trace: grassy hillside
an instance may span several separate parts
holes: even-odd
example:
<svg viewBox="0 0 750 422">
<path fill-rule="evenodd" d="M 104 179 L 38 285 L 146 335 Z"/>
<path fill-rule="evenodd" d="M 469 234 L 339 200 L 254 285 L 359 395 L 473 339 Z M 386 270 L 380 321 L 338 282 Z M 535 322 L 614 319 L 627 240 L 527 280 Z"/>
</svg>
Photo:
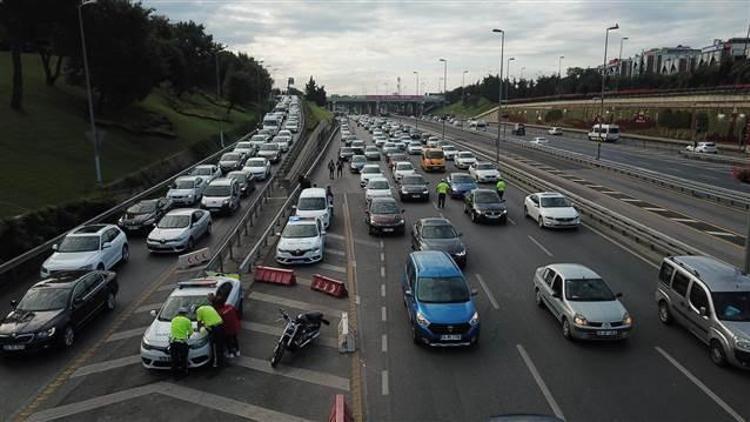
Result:
<svg viewBox="0 0 750 422">
<path fill-rule="evenodd" d="M 307 112 L 306 127 L 309 130 L 313 130 L 319 121 L 326 120 L 331 120 L 334 114 L 324 108 L 319 106 L 314 102 L 310 101 L 306 101 Z"/>
<path fill-rule="evenodd" d="M 39 57 L 33 54 L 24 55 L 24 113 L 12 111 L 9 106 L 11 79 L 9 53 L 0 54 L 0 167 L 4 169 L 0 174 L 0 217 L 13 215 L 45 205 L 71 201 L 96 191 L 93 158 L 93 147 L 84 135 L 89 129 L 85 92 L 77 87 L 67 86 L 61 79 L 55 87 L 46 87 Z M 218 133 L 219 124 L 216 117 L 224 115 L 224 108 L 213 104 L 202 94 L 185 95 L 182 99 L 173 98 L 165 91 L 157 90 L 141 102 L 110 115 L 97 116 L 105 133 L 102 141 L 101 160 L 105 183 L 115 180 Z M 245 110 L 234 110 L 223 124 L 225 131 L 249 125 L 255 118 Z"/>
<path fill-rule="evenodd" d="M 496 103 L 491 102 L 484 97 L 480 97 L 476 104 L 471 105 L 458 102 L 439 108 L 430 113 L 433 114 L 448 114 L 457 116 L 463 118 L 470 118 L 487 111 L 496 106 Z"/>
</svg>

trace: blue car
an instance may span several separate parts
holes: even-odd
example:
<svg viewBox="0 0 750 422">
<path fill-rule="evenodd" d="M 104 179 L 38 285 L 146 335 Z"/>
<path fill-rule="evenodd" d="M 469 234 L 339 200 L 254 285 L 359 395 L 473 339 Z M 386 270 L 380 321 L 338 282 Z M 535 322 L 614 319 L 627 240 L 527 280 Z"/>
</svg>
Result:
<svg viewBox="0 0 750 422">
<path fill-rule="evenodd" d="M 409 255 L 401 281 L 403 297 L 408 313 L 413 341 L 417 344 L 423 344 L 433 346 L 472 346 L 478 343 L 480 331 L 480 323 L 473 297 L 477 292 L 469 288 L 462 272 L 453 259 L 444 251 L 431 250 L 414 252 Z"/>
<path fill-rule="evenodd" d="M 449 194 L 452 198 L 463 199 L 466 193 L 470 192 L 478 188 L 478 186 L 474 178 L 468 174 L 464 173 L 451 173 L 448 177 L 447 181 L 450 186 Z"/>
</svg>

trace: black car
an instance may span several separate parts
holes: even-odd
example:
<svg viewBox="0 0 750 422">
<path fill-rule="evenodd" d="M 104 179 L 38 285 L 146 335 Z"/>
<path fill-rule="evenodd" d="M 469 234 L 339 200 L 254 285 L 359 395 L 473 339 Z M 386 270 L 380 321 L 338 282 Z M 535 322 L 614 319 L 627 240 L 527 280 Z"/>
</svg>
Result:
<svg viewBox="0 0 750 422">
<path fill-rule="evenodd" d="M 369 202 L 368 207 L 365 211 L 365 221 L 368 226 L 369 235 L 377 233 L 383 234 L 390 233 L 403 234 L 405 230 L 405 222 L 403 216 L 404 210 L 400 209 L 396 200 L 391 197 L 375 197 Z"/>
<path fill-rule="evenodd" d="M 467 259 L 466 249 L 461 239 L 462 234 L 458 233 L 450 221 L 444 218 L 425 218 L 418 221 L 414 226 L 412 230 L 412 249 L 417 251 L 432 250 L 439 250 L 448 253 L 461 268 L 465 267 Z"/>
<path fill-rule="evenodd" d="M 227 177 L 237 180 L 240 187 L 241 196 L 246 197 L 256 189 L 256 180 L 254 175 L 248 170 L 240 170 L 236 171 L 228 172 Z"/>
<path fill-rule="evenodd" d="M 11 301 L 12 310 L 0 323 L 0 349 L 6 354 L 38 351 L 53 347 L 70 347 L 74 344 L 76 336 L 81 328 L 103 310 L 111 311 L 115 308 L 118 289 L 116 273 L 107 271 L 78 271 L 58 274 L 54 277 L 38 282 L 28 290 L 20 302 Z"/>
<path fill-rule="evenodd" d="M 497 222 L 503 224 L 507 223 L 507 210 L 505 206 L 505 201 L 501 200 L 497 192 L 491 189 L 475 189 L 464 196 L 464 212 L 470 216 L 472 222 L 477 223 L 481 221 L 490 222 Z"/>
<path fill-rule="evenodd" d="M 133 232 L 147 230 L 151 230 L 153 225 L 160 220 L 162 216 L 168 212 L 173 206 L 172 201 L 168 198 L 159 198 L 157 199 L 143 200 L 128 208 L 125 213 L 118 221 L 118 226 L 123 230 L 127 232 Z"/>
<path fill-rule="evenodd" d="M 235 152 L 230 152 L 222 155 L 219 161 L 219 166 L 221 170 L 224 175 L 232 171 L 239 170 L 243 167 L 244 163 L 244 158 L 243 154 Z"/>
<path fill-rule="evenodd" d="M 416 200 L 429 201 L 430 195 L 428 187 L 429 182 L 427 182 L 421 174 L 414 174 L 412 175 L 405 175 L 402 177 L 399 192 L 399 197 L 401 201 Z"/>
</svg>

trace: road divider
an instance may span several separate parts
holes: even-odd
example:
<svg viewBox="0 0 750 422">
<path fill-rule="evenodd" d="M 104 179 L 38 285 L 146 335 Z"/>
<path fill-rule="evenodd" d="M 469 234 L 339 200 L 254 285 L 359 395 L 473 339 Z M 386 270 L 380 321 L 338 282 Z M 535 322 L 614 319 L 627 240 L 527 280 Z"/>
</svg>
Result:
<svg viewBox="0 0 750 422">
<path fill-rule="evenodd" d="M 337 394 L 334 399 L 329 417 L 328 422 L 352 422 L 354 421 L 351 410 L 345 403 L 345 398 L 343 394 Z"/>
<path fill-rule="evenodd" d="M 205 263 L 211 259 L 210 248 L 202 248 L 202 249 L 192 252 L 178 256 L 178 262 L 177 269 L 184 269 L 188 268 Z"/>
<path fill-rule="evenodd" d="M 353 353 L 356 349 L 355 337 L 350 329 L 349 321 L 349 317 L 347 312 L 342 312 L 340 320 L 338 326 L 338 349 L 340 353 Z"/>
<path fill-rule="evenodd" d="M 254 282 L 260 282 L 288 286 L 292 286 L 296 285 L 296 277 L 293 270 L 262 266 L 258 266 L 255 270 L 254 277 Z"/>
<path fill-rule="evenodd" d="M 337 298 L 343 298 L 348 297 L 348 292 L 344 282 L 327 277 L 320 274 L 314 274 L 310 288 L 313 290 L 321 292 Z"/>
</svg>

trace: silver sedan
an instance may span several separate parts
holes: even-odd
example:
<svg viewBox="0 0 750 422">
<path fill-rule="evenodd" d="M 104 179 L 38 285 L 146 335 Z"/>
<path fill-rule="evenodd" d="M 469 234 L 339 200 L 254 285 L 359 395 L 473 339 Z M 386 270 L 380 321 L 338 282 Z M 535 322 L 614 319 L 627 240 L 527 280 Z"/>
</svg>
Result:
<svg viewBox="0 0 750 422">
<path fill-rule="evenodd" d="M 569 339 L 604 340 L 621 340 L 627 338 L 633 327 L 632 319 L 618 298 L 621 294 L 614 294 L 601 277 L 587 267 L 577 264 L 552 264 L 537 269 L 533 280 L 536 302 L 539 307 L 547 307 L 561 324 L 563 337 Z"/>
</svg>

